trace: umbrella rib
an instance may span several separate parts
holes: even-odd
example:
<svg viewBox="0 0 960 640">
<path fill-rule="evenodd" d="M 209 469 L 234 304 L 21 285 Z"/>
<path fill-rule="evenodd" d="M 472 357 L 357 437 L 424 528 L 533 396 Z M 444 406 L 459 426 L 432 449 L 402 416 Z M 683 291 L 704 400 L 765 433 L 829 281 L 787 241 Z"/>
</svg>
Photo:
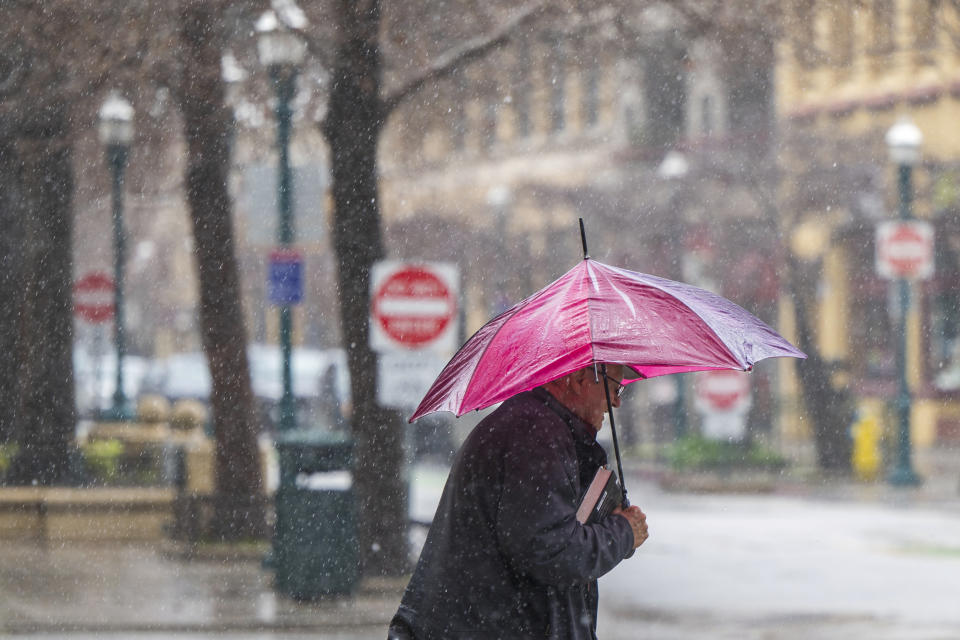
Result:
<svg viewBox="0 0 960 640">
<path fill-rule="evenodd" d="M 595 379 L 596 377 L 596 346 L 593 339 L 591 305 L 592 295 L 587 295 L 586 300 L 587 330 L 592 362 L 595 369 Z M 591 281 L 592 286 L 596 277 L 593 271 L 589 256 L 583 260 L 586 264 L 586 268 Z"/>
<path fill-rule="evenodd" d="M 496 337 L 513 318 L 521 308 L 522 302 L 504 312 L 502 315 L 510 314 L 500 325 L 494 332 L 483 349 L 477 357 L 473 369 L 465 386 L 464 399 L 467 393 L 472 386 L 475 376 L 480 368 L 480 364 Z M 455 410 L 455 415 L 460 416 L 473 409 L 467 409 L 461 413 Z M 467 340 L 461 347 L 461 351 L 471 341 Z M 461 409 L 463 404 L 461 400 Z M 479 409 L 483 407 L 475 407 Z"/>
<path fill-rule="evenodd" d="M 558 278 L 542 289 L 534 293 L 517 303 L 501 315 L 510 314 L 496 330 L 490 338 L 476 361 L 476 365 L 471 372 L 466 388 L 469 389 L 472 385 L 481 361 L 484 357 L 498 335 L 520 310 L 539 298 L 547 295 L 552 287 L 569 274 L 569 272 Z M 457 413 L 456 415 L 463 415 L 463 413 Z M 470 342 L 469 339 L 463 346 Z"/>
<path fill-rule="evenodd" d="M 717 344 L 722 348 L 739 364 L 742 358 L 738 357 L 727 343 L 717 332 L 708 320 L 682 298 L 675 293 L 654 282 L 647 281 L 637 278 L 635 272 L 607 265 L 603 265 L 612 270 L 618 271 L 634 280 L 644 285 L 655 289 L 665 294 L 682 306 L 699 319 L 709 332 Z M 749 371 L 753 366 L 747 366 L 743 371 Z"/>
</svg>

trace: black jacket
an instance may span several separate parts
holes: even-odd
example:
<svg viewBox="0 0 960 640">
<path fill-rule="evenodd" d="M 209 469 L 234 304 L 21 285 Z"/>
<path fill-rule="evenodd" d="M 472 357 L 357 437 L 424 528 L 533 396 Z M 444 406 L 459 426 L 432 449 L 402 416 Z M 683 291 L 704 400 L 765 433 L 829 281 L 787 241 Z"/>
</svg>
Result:
<svg viewBox="0 0 960 640">
<path fill-rule="evenodd" d="M 551 638 L 564 639 L 595 639 L 597 604 L 597 580 L 632 552 L 633 533 L 626 519 L 615 515 L 589 527 L 581 525 L 574 519 L 579 499 L 597 468 L 606 462 L 606 453 L 595 440 L 595 431 L 541 389 L 515 396 L 478 424 L 457 454 L 417 566 L 394 620 L 394 628 L 409 626 L 415 637 L 425 640 Z"/>
</svg>

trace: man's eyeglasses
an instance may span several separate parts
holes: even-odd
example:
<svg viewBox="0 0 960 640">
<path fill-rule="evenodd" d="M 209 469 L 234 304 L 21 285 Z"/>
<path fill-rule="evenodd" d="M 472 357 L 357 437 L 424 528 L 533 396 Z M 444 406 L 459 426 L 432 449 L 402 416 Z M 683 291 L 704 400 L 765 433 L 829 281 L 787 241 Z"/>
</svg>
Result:
<svg viewBox="0 0 960 640">
<path fill-rule="evenodd" d="M 623 383 L 604 373 L 603 376 L 611 385 L 611 388 L 614 392 L 617 397 L 621 397 L 626 387 Z"/>
</svg>

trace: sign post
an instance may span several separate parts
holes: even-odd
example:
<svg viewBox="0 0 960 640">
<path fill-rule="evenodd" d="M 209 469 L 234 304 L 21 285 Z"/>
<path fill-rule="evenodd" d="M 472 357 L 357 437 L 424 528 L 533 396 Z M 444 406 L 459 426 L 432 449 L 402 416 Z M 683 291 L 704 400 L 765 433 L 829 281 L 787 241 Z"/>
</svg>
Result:
<svg viewBox="0 0 960 640">
<path fill-rule="evenodd" d="M 897 452 L 889 480 L 894 486 L 915 486 L 921 481 L 911 466 L 911 394 L 907 377 L 907 322 L 911 304 L 910 281 L 933 275 L 933 234 L 929 226 L 914 220 L 912 209 L 913 196 L 912 173 L 921 158 L 922 131 L 904 115 L 887 133 L 885 138 L 891 161 L 896 164 L 899 202 L 899 220 L 882 223 L 877 229 L 877 266 L 881 276 L 896 280 L 899 296 L 899 316 L 896 355 L 898 389 L 895 402 L 898 423 Z"/>
<path fill-rule="evenodd" d="M 370 347 L 378 353 L 378 400 L 382 406 L 409 408 L 416 405 L 457 345 L 459 302 L 459 271 L 456 265 L 448 263 L 418 263 L 394 261 L 381 261 L 371 270 Z"/>
<path fill-rule="evenodd" d="M 73 283 L 73 308 L 75 316 L 82 321 L 94 325 L 93 346 L 93 353 L 96 358 L 92 396 L 95 409 L 100 412 L 104 408 L 101 403 L 101 391 L 103 387 L 103 362 L 105 354 L 104 326 L 112 320 L 115 314 L 115 288 L 113 279 L 106 272 L 94 271 L 86 274 Z"/>
</svg>

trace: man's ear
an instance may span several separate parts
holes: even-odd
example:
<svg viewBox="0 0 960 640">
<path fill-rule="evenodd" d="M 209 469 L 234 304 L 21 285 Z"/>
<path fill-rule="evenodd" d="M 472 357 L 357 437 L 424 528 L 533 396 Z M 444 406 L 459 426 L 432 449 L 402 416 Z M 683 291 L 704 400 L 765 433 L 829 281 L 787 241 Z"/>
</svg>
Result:
<svg viewBox="0 0 960 640">
<path fill-rule="evenodd" d="M 573 374 L 571 377 L 571 388 L 577 392 L 578 394 L 584 391 L 585 382 L 587 381 L 589 372 L 585 369 L 581 369 Z"/>
</svg>

